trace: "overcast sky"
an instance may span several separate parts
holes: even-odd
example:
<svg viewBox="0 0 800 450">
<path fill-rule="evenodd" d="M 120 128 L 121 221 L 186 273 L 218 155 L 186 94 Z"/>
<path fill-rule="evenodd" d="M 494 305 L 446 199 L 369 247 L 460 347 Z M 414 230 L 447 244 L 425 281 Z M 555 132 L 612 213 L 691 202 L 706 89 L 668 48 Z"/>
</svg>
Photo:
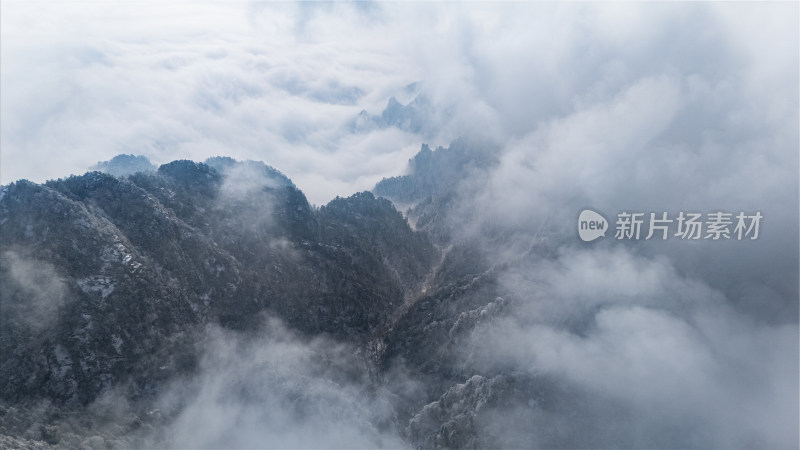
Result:
<svg viewBox="0 0 800 450">
<path fill-rule="evenodd" d="M 398 173 L 423 142 L 445 146 L 453 137 L 481 133 L 505 142 L 528 135 L 548 123 L 619 95 L 634 84 L 661 95 L 644 100 L 665 121 L 681 107 L 672 91 L 696 97 L 711 90 L 722 105 L 739 95 L 750 94 L 770 99 L 769 114 L 789 120 L 796 117 L 797 58 L 786 57 L 797 50 L 797 5 L 683 5 L 629 4 L 606 5 L 382 3 L 118 2 L 2 2 L 2 161 L 0 180 L 4 185 L 21 177 L 39 181 L 85 171 L 90 165 L 120 153 L 143 154 L 158 164 L 181 158 L 200 160 L 215 155 L 262 160 L 288 174 L 315 204 L 373 186 L 381 177 Z M 392 127 L 353 131 L 352 124 L 361 110 L 378 116 L 393 95 L 404 104 L 423 91 L 431 100 L 436 112 L 430 116 L 435 132 L 422 136 Z M 738 84 L 750 92 L 730 92 Z M 751 121 L 744 115 L 729 120 Z"/>
<path fill-rule="evenodd" d="M 85 171 L 90 165 L 120 153 L 143 154 L 158 164 L 179 158 L 201 160 L 217 154 L 264 161 L 287 173 L 316 203 L 372 187 L 381 177 L 396 174 L 419 148 L 423 138 L 392 128 L 353 133 L 351 125 L 362 109 L 378 116 L 393 95 L 405 104 L 420 91 L 408 85 L 419 81 L 444 86 L 450 91 L 432 93 L 449 97 L 472 96 L 469 79 L 475 76 L 463 51 L 474 35 L 500 25 L 497 10 L 491 16 L 475 15 L 471 8 L 443 15 L 444 5 L 426 5 L 211 2 L 74 2 L 52 3 L 4 2 L 2 14 L 2 183 L 25 177 L 37 181 Z M 457 115 L 480 116 L 480 109 L 470 107 Z M 441 143 L 458 134 L 455 129 Z"/>
</svg>

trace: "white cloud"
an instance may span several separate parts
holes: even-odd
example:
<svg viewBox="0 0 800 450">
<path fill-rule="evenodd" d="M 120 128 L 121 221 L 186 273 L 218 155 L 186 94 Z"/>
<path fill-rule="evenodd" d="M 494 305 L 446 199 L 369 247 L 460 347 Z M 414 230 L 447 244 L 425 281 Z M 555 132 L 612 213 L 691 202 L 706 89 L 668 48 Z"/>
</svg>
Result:
<svg viewBox="0 0 800 450">
<path fill-rule="evenodd" d="M 20 2 L 5 3 L 3 19 L 2 182 L 25 176 L 38 181 L 80 171 L 119 152 L 141 153 L 160 163 L 179 158 L 201 159 L 218 154 L 265 161 L 290 175 L 315 203 L 371 186 L 380 177 L 397 173 L 421 142 L 421 137 L 402 133 L 389 136 L 352 135 L 346 126 L 363 108 L 376 114 L 409 83 L 420 82 L 440 113 L 435 146 L 461 135 L 482 134 L 500 141 L 524 136 L 545 123 L 602 104 L 646 80 L 670 80 L 682 91 L 686 79 L 723 101 L 739 94 L 759 96 L 772 103 L 769 111 L 743 110 L 739 120 L 759 119 L 765 113 L 791 124 L 793 96 L 775 95 L 776 82 L 785 87 L 796 80 L 796 68 L 783 56 L 797 48 L 783 37 L 797 28 L 784 12 L 793 6 L 623 5 L 481 4 L 380 4 L 168 3 L 102 3 L 89 6 L 50 2 L 47 8 Z M 726 83 L 747 88 L 744 92 L 721 92 Z M 667 91 L 644 102 L 673 101 Z M 379 162 L 373 159 L 375 141 L 383 142 Z M 667 111 L 666 105 L 647 104 L 652 111 Z M 765 36 L 757 24 L 771 24 Z M 366 149 L 353 159 L 352 147 Z M 637 129 L 612 123 L 615 130 Z M 330 161 L 349 160 L 345 168 Z M 638 119 L 635 111 L 621 119 Z"/>
<path fill-rule="evenodd" d="M 624 250 L 563 250 L 556 259 L 533 262 L 503 276 L 502 286 L 520 296 L 509 317 L 487 325 L 473 335 L 473 357 L 490 367 L 515 367 L 533 376 L 552 375 L 593 406 L 577 413 L 573 421 L 592 424 L 584 430 L 574 430 L 596 439 L 603 434 L 597 431 L 619 416 L 619 407 L 633 412 L 633 421 L 617 432 L 616 445 L 647 446 L 649 436 L 666 435 L 673 446 L 705 446 L 782 448 L 797 445 L 797 323 L 772 326 L 737 313 L 727 305 L 727 299 L 701 281 L 682 277 L 666 259 L 651 260 Z"/>
<path fill-rule="evenodd" d="M 170 416 L 176 413 L 166 428 L 151 436 L 155 446 L 203 448 L 396 448 L 404 446 L 399 436 L 386 428 L 391 420 L 391 410 L 384 391 L 368 392 L 365 366 L 354 353 L 356 349 L 320 338 L 309 340 L 292 333 L 276 320 L 270 320 L 265 324 L 263 335 L 256 338 L 244 336 L 211 327 L 203 334 L 204 354 L 197 374 L 188 380 L 181 380 L 159 398 L 159 408 Z"/>
<path fill-rule="evenodd" d="M 315 11 L 300 30 L 295 23 L 303 5 L 262 5 L 251 8 L 244 4 L 214 3 L 201 5 L 99 4 L 87 9 L 70 4 L 53 4 L 45 10 L 20 3 L 10 3 L 3 13 L 3 152 L 2 177 L 5 183 L 24 176 L 37 181 L 81 172 L 92 163 L 122 152 L 142 154 L 161 164 L 180 157 L 200 160 L 216 155 L 262 160 L 286 172 L 318 203 L 333 196 L 371 187 L 380 177 L 394 173 L 417 150 L 420 138 L 387 130 L 376 135 L 350 136 L 346 126 L 363 108 L 379 113 L 391 92 L 413 80 L 408 73 L 394 73 L 411 66 L 388 50 L 352 31 L 352 22 L 361 23 L 360 13 L 345 5 L 324 12 L 325 26 L 318 26 Z M 325 37 L 347 26 L 344 38 L 327 42 Z M 377 160 L 369 155 L 377 140 L 381 143 Z"/>
</svg>

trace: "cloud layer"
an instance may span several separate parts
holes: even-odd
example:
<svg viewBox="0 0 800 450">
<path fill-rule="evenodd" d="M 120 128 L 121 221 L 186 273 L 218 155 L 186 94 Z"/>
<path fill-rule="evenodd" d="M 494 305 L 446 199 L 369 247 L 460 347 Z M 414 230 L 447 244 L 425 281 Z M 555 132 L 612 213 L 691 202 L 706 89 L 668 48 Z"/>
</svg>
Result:
<svg viewBox="0 0 800 450">
<path fill-rule="evenodd" d="M 507 445 L 535 442 L 544 447 L 575 445 L 654 447 L 742 447 L 789 448 L 797 445 L 797 339 L 797 323 L 771 326 L 735 311 L 724 296 L 700 280 L 682 277 L 666 258 L 652 259 L 635 255 L 624 249 L 597 249 L 589 250 L 563 250 L 556 258 L 534 262 L 503 274 L 503 288 L 522 296 L 507 317 L 484 326 L 471 336 L 470 358 L 486 370 L 515 370 L 532 377 L 551 376 L 579 399 L 582 406 L 576 411 L 516 411 L 519 420 L 537 424 L 548 414 L 547 420 L 560 421 L 568 432 L 547 438 L 546 427 L 537 427 L 528 435 L 521 429 L 511 431 Z M 625 420 L 625 426 L 613 426 L 618 420 Z"/>
<path fill-rule="evenodd" d="M 350 126 L 362 109 L 378 115 L 392 95 L 405 103 L 424 90 L 438 112 L 431 144 L 445 144 L 459 135 L 484 134 L 502 141 L 525 135 L 548 121 L 588 108 L 576 121 L 605 113 L 594 106 L 632 89 L 656 116 L 636 113 L 636 103 L 605 117 L 637 122 L 594 124 L 600 133 L 603 126 L 643 135 L 689 102 L 712 99 L 701 106 L 702 120 L 682 124 L 689 129 L 722 122 L 755 130 L 766 121 L 792 122 L 797 95 L 774 95 L 777 89 L 796 85 L 796 64 L 785 57 L 798 47 L 791 37 L 797 27 L 791 12 L 793 6 L 637 5 L 612 6 L 525 4 L 488 5 L 406 4 L 305 4 L 240 3 L 98 4 L 91 8 L 56 2 L 46 8 L 14 2 L 3 5 L 2 182 L 24 177 L 39 181 L 81 171 L 118 153 L 143 154 L 160 164 L 180 157 L 201 160 L 219 154 L 264 161 L 288 174 L 316 202 L 370 187 L 383 176 L 396 174 L 420 145 L 422 137 L 393 128 L 353 134 Z M 760 97 L 768 111 L 742 102 L 741 98 Z M 599 156 L 612 142 L 594 150 Z M 724 108 L 727 118 L 714 114 Z"/>
<path fill-rule="evenodd" d="M 245 337 L 211 327 L 203 335 L 203 359 L 197 376 L 190 380 L 181 380 L 159 398 L 160 411 L 169 415 L 177 413 L 166 428 L 151 436 L 156 446 L 206 448 L 395 448 L 404 445 L 391 426 L 391 406 L 382 391 L 369 391 L 365 362 L 352 347 L 318 338 L 312 340 L 304 339 L 288 330 L 278 320 L 270 320 L 265 324 L 262 336 Z"/>
</svg>

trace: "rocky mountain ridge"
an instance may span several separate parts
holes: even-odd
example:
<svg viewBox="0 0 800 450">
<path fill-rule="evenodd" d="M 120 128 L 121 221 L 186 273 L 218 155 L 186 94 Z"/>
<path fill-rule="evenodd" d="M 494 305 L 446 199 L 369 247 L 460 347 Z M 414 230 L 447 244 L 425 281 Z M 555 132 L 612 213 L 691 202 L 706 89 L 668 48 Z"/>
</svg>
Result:
<svg viewBox="0 0 800 450">
<path fill-rule="evenodd" d="M 373 193 L 363 192 L 315 208 L 286 176 L 263 163 L 220 157 L 201 163 L 175 160 L 156 169 L 118 177 L 98 172 L 37 184 L 22 180 L 3 187 L 0 199 L 0 306 L 3 318 L 0 322 L 0 431 L 6 446 L 92 446 L 119 447 L 187 445 L 167 436 L 191 407 L 187 398 L 169 407 L 156 406 L 183 384 L 193 385 L 198 396 L 208 375 L 209 346 L 220 347 L 216 326 L 247 341 L 264 334 L 290 334 L 319 361 L 284 375 L 308 380 L 305 388 L 293 387 L 271 395 L 313 398 L 316 383 L 342 383 L 368 402 L 388 405 L 368 408 L 363 424 L 384 438 L 369 440 L 369 447 L 401 439 L 408 445 L 427 448 L 481 447 L 524 443 L 477 423 L 498 423 L 498 406 L 520 401 L 523 408 L 539 408 L 533 399 L 551 396 L 549 384 L 506 368 L 488 367 L 473 359 L 467 344 L 475 330 L 504 315 L 516 299 L 500 287 L 498 265 L 482 247 L 458 234 L 451 207 L 465 194 L 457 180 L 480 175 L 482 166 L 494 164 L 489 152 L 459 140 L 446 149 L 423 146 L 406 175 L 380 182 Z M 234 377 L 250 377 L 243 387 L 273 379 L 237 359 Z M 228 403 L 241 395 L 234 389 L 221 400 Z M 341 401 L 338 393 L 315 402 Z M 286 387 L 292 383 L 278 376 L 273 382 Z M 394 204 L 410 205 L 405 217 Z M 128 404 L 121 412 L 109 404 Z M 236 401 L 248 405 L 250 394 Z"/>
<path fill-rule="evenodd" d="M 4 187 L 0 201 L 3 291 L 2 352 L 5 356 L 0 371 L 4 401 L 40 395 L 62 402 L 88 403 L 105 387 L 131 372 L 138 390 L 145 391 L 158 374 L 136 370 L 140 360 L 156 358 L 146 366 L 180 368 L 189 363 L 156 356 L 166 343 L 187 331 L 185 326 L 212 320 L 236 329 L 245 329 L 260 311 L 270 310 L 296 328 L 308 333 L 328 333 L 348 340 L 371 334 L 402 301 L 403 291 L 420 282 L 438 254 L 433 246 L 412 231 L 390 203 L 367 193 L 336 199 L 315 211 L 287 178 L 268 173 L 258 181 L 279 181 L 275 186 L 245 186 L 242 194 L 224 171 L 243 168 L 239 162 L 219 171 L 206 164 L 178 161 L 161 166 L 156 174 L 139 173 L 122 179 L 96 172 L 38 185 L 23 180 Z M 45 274 L 58 287 L 58 310 L 42 333 L 25 325 L 30 313 L 29 296 L 42 286 L 24 283 L 37 274 L 23 273 L 15 268 L 26 264 Z"/>
</svg>

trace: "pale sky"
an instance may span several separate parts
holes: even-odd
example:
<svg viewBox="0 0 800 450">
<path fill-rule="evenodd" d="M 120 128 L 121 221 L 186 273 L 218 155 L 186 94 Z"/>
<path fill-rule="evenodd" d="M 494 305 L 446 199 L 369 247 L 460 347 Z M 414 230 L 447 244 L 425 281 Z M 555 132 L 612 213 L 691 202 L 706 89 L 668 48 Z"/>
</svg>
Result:
<svg viewBox="0 0 800 450">
<path fill-rule="evenodd" d="M 796 4 L 736 5 L 581 4 L 517 3 L 498 4 L 402 3 L 125 2 L 2 2 L 2 122 L 0 181 L 5 184 L 23 177 L 37 182 L 83 172 L 91 165 L 120 153 L 143 154 L 158 164 L 181 158 L 201 160 L 216 154 L 263 161 L 286 173 L 316 203 L 372 187 L 380 178 L 398 174 L 423 142 L 445 146 L 455 137 L 479 133 L 504 143 L 540 132 L 546 124 L 607 101 L 645 80 L 659 79 L 688 95 L 710 95 L 721 104 L 747 94 L 760 99 L 772 123 L 796 116 L 796 57 L 797 9 Z M 378 116 L 393 95 L 405 104 L 422 92 L 432 101 L 431 132 L 421 135 L 392 127 L 353 131 L 352 125 L 361 110 Z"/>
</svg>

